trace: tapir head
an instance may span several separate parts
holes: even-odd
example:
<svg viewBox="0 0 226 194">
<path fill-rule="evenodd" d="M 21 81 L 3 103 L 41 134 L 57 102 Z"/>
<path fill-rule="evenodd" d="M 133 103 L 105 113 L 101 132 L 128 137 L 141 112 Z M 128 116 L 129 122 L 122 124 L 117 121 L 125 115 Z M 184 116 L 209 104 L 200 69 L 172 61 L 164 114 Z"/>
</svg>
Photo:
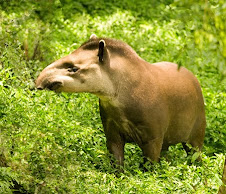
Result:
<svg viewBox="0 0 226 194">
<path fill-rule="evenodd" d="M 72 53 L 67 56 L 60 59 L 54 62 L 45 68 L 40 74 L 36 81 L 36 85 L 37 89 L 48 89 L 53 90 L 57 92 L 88 92 L 100 95 L 113 92 L 113 86 L 108 72 L 109 66 L 109 53 L 104 39 L 100 39 L 95 36 L 97 35 L 91 35 L 90 40 L 85 43 Z"/>
</svg>

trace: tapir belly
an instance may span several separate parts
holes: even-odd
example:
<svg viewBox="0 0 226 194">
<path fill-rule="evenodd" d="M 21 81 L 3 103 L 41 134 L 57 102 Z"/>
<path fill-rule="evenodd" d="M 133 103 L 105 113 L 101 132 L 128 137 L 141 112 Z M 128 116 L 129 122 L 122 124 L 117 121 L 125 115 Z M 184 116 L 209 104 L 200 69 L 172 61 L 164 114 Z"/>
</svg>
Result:
<svg viewBox="0 0 226 194">
<path fill-rule="evenodd" d="M 151 140 L 158 139 L 163 139 L 163 147 L 167 147 L 170 145 L 176 144 L 182 142 L 187 143 L 191 137 L 193 130 L 200 130 L 199 128 L 195 129 L 194 128 L 196 121 L 202 116 L 201 112 L 197 115 L 193 107 L 191 107 L 184 110 L 178 111 L 177 113 L 171 114 L 167 109 L 163 112 L 159 112 L 159 116 L 157 113 L 153 114 L 149 113 L 147 117 L 141 115 L 135 119 L 131 119 L 131 117 L 125 117 L 125 114 L 120 117 L 125 119 L 114 119 L 114 121 L 118 127 L 119 132 L 123 137 L 126 142 L 134 142 L 138 144 L 138 145 L 142 145 Z"/>
</svg>

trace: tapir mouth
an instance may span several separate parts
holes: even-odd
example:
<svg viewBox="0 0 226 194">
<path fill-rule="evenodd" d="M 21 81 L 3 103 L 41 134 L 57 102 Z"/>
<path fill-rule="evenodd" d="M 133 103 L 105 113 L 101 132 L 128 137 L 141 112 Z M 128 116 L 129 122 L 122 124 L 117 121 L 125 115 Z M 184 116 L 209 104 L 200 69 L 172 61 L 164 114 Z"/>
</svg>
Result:
<svg viewBox="0 0 226 194">
<path fill-rule="evenodd" d="M 56 81 L 52 82 L 50 82 L 44 85 L 45 86 L 41 85 L 37 86 L 37 89 L 40 90 L 47 89 L 55 91 L 57 90 L 63 85 L 62 82 Z"/>
<path fill-rule="evenodd" d="M 56 81 L 51 83 L 50 83 L 46 85 L 46 88 L 50 90 L 56 91 L 58 89 L 62 86 L 62 82 Z"/>
</svg>

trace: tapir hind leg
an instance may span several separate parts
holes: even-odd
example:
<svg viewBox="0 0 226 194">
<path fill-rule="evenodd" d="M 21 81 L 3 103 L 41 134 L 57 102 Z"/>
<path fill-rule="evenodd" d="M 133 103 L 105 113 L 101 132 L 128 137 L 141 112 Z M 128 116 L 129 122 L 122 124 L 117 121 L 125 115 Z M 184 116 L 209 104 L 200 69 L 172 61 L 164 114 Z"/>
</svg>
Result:
<svg viewBox="0 0 226 194">
<path fill-rule="evenodd" d="M 198 147 L 198 150 L 201 150 L 203 146 L 204 139 L 205 133 L 206 123 L 205 116 L 202 116 L 198 117 L 194 125 L 190 136 L 188 144 L 189 142 L 192 146 L 192 147 L 197 149 Z"/>
<path fill-rule="evenodd" d="M 191 132 L 191 134 L 188 141 L 186 142 L 182 142 L 183 147 L 185 150 L 187 154 L 189 154 L 193 151 L 201 151 L 201 150 L 203 146 L 204 139 L 205 133 L 206 123 L 205 116 L 201 116 L 203 117 L 198 117 L 195 123 Z M 186 144 L 186 143 L 190 144 L 193 148 L 194 149 L 190 149 Z M 199 160 L 201 159 L 200 157 Z"/>
</svg>

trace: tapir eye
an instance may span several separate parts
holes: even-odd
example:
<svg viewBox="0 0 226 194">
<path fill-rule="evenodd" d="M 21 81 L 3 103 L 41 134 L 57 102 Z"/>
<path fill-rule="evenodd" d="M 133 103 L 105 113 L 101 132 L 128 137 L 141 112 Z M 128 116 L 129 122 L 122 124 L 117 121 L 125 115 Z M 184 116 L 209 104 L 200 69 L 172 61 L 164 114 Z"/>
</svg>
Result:
<svg viewBox="0 0 226 194">
<path fill-rule="evenodd" d="M 76 72 L 80 69 L 77 67 L 72 67 L 67 69 L 69 70 L 67 71 L 72 72 Z"/>
<path fill-rule="evenodd" d="M 71 68 L 75 66 L 71 63 L 66 62 L 62 64 L 61 68 Z"/>
</svg>

